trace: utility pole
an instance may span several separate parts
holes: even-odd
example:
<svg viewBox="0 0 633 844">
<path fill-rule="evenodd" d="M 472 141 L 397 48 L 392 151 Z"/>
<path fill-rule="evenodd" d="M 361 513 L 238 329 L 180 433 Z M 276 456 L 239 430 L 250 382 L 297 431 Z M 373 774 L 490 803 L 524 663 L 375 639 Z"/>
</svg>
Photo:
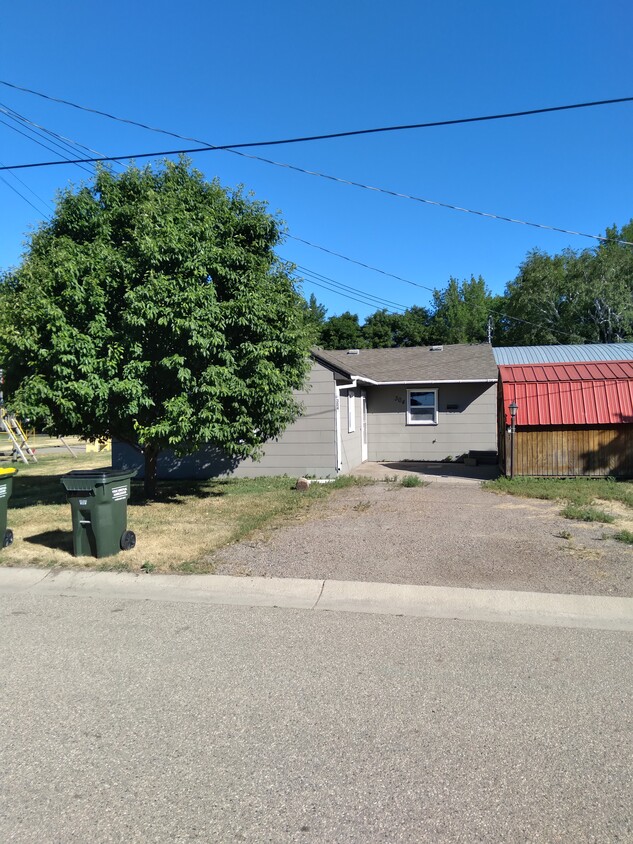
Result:
<svg viewBox="0 0 633 844">
<path fill-rule="evenodd" d="M 488 317 L 487 326 L 488 340 L 488 344 L 491 345 L 492 343 L 493 320 L 491 313 Z"/>
</svg>

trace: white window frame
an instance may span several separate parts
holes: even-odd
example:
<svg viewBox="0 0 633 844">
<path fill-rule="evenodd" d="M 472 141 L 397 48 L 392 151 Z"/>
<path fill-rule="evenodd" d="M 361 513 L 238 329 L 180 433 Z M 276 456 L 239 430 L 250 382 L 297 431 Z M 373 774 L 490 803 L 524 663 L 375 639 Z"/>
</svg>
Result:
<svg viewBox="0 0 633 844">
<path fill-rule="evenodd" d="M 409 389 L 407 391 L 407 425 L 438 425 L 438 388 L 431 388 L 419 387 L 421 388 Z M 429 420 L 419 419 L 411 416 L 411 395 L 414 393 L 430 393 L 434 394 L 433 420 Z"/>
<path fill-rule="evenodd" d="M 348 433 L 354 433 L 356 426 L 355 399 L 355 390 L 348 390 L 347 396 L 348 400 Z"/>
</svg>

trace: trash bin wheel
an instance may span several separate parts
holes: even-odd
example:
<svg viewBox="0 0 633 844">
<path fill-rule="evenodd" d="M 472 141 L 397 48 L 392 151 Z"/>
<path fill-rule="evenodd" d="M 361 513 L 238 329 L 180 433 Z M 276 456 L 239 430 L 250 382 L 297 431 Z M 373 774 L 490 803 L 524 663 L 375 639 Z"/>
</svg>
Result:
<svg viewBox="0 0 633 844">
<path fill-rule="evenodd" d="M 136 537 L 134 531 L 126 530 L 122 535 L 120 541 L 120 546 L 123 551 L 130 550 L 134 548 L 136 544 Z"/>
<path fill-rule="evenodd" d="M 2 547 L 4 548 L 12 544 L 14 537 L 12 529 L 6 529 L 3 539 L 2 543 Z"/>
</svg>

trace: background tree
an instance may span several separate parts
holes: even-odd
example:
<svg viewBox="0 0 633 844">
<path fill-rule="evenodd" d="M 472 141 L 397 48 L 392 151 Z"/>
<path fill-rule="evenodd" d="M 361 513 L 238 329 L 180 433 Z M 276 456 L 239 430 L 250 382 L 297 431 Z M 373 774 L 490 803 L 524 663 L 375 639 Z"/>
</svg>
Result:
<svg viewBox="0 0 633 844">
<path fill-rule="evenodd" d="M 411 347 L 427 345 L 429 342 L 429 334 L 430 314 L 427 308 L 414 305 L 406 310 L 404 314 L 398 317 L 394 331 L 394 344 L 398 347 Z"/>
<path fill-rule="evenodd" d="M 607 231 L 608 240 L 594 250 L 575 251 L 567 250 L 553 256 L 537 250 L 530 253 L 521 265 L 518 276 L 506 286 L 504 312 L 513 319 L 505 319 L 504 342 L 511 345 L 602 342 L 606 343 L 626 340 L 633 337 L 633 249 L 614 240 L 631 240 L 633 224 L 629 223 L 621 232 L 614 228 Z"/>
<path fill-rule="evenodd" d="M 452 277 L 444 290 L 436 290 L 433 295 L 434 309 L 430 324 L 430 340 L 435 343 L 482 343 L 487 341 L 488 334 L 487 327 L 493 299 L 482 277 L 459 282 Z"/>
<path fill-rule="evenodd" d="M 316 300 L 316 296 L 312 293 L 307 301 L 305 301 L 304 322 L 310 337 L 311 344 L 319 344 L 321 332 L 325 321 L 326 308 Z"/>
<path fill-rule="evenodd" d="M 339 349 L 366 348 L 367 345 L 363 338 L 357 315 L 347 311 L 340 315 L 330 317 L 323 325 L 320 337 L 320 346 L 325 349 Z"/>
<path fill-rule="evenodd" d="M 395 336 L 401 315 L 388 313 L 384 308 L 367 317 L 362 327 L 362 333 L 366 346 L 370 348 L 390 348 L 396 345 Z"/>
<path fill-rule="evenodd" d="M 280 221 L 267 212 L 265 204 L 206 180 L 183 159 L 154 168 L 130 168 L 119 176 L 105 169 L 98 171 L 93 186 L 66 190 L 59 197 L 53 219 L 34 234 L 21 266 L 9 276 L 10 295 L 4 325 L 10 385 L 19 385 L 10 398 L 15 410 L 59 434 L 79 432 L 88 437 L 114 437 L 137 446 L 145 456 L 145 492 L 152 498 L 156 492 L 156 462 L 160 451 L 168 447 L 183 455 L 211 442 L 236 459 L 259 455 L 263 442 L 280 434 L 300 411 L 291 391 L 302 386 L 307 370 L 303 304 L 287 271 L 273 251 L 281 236 Z"/>
</svg>

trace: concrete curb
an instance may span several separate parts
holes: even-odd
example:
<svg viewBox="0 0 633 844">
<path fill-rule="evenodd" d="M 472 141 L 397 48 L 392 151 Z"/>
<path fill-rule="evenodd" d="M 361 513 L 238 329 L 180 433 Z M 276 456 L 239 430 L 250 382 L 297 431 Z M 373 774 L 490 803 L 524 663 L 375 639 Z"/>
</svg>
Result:
<svg viewBox="0 0 633 844">
<path fill-rule="evenodd" d="M 302 609 L 423 617 L 624 631 L 633 631 L 633 598 L 457 588 L 343 581 L 202 575 L 185 576 L 55 570 L 0 568 L 0 594 L 25 593 L 48 596 L 60 595 L 118 600 L 145 600 Z"/>
</svg>

